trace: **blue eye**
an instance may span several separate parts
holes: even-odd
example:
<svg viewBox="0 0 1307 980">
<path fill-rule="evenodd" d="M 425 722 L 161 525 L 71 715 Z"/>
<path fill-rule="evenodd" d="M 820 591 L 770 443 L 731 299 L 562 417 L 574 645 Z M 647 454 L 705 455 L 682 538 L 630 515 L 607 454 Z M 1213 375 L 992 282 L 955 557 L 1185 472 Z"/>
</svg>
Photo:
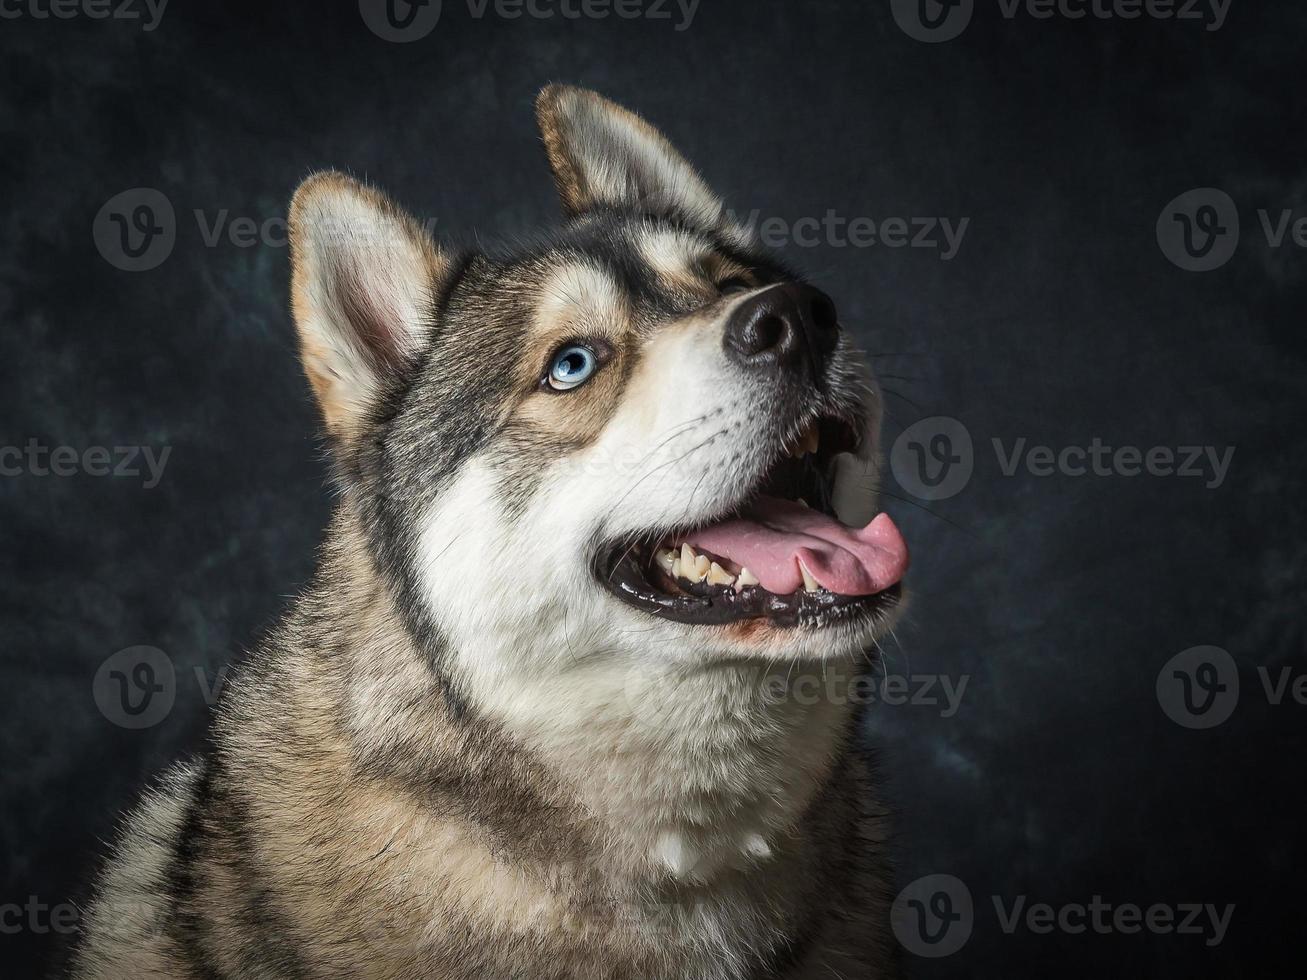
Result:
<svg viewBox="0 0 1307 980">
<path fill-rule="evenodd" d="M 588 380 L 598 368 L 598 358 L 592 350 L 584 346 L 574 344 L 565 346 L 556 352 L 551 362 L 546 378 L 548 385 L 555 390 L 563 391 L 573 389 Z"/>
</svg>

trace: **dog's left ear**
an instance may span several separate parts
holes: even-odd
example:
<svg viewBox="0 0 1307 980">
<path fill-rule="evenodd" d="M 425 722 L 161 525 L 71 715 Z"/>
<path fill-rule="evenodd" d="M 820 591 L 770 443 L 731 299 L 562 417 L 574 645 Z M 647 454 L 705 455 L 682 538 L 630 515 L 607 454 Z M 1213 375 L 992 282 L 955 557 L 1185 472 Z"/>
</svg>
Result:
<svg viewBox="0 0 1307 980">
<path fill-rule="evenodd" d="M 433 294 L 449 262 L 422 228 L 380 193 L 338 172 L 322 172 L 309 177 L 297 190 L 290 209 L 289 229 L 292 261 L 292 298 L 304 369 L 320 405 L 327 430 L 338 443 L 347 446 L 354 440 L 385 387 L 412 367 L 429 331 Z"/>
<path fill-rule="evenodd" d="M 536 104 L 537 117 L 550 163 L 567 215 L 576 216 L 598 206 L 633 208 L 657 214 L 678 216 L 702 227 L 715 227 L 720 221 L 723 205 L 695 170 L 661 133 L 639 116 L 589 90 L 553 84 L 541 91 Z"/>
</svg>

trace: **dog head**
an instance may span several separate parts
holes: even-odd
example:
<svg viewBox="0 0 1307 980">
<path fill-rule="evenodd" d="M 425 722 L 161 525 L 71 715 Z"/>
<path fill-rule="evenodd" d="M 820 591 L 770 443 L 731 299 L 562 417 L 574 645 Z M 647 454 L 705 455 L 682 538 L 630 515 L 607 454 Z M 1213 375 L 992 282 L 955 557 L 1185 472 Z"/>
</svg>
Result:
<svg viewBox="0 0 1307 980">
<path fill-rule="evenodd" d="M 789 271 L 725 218 L 721 202 L 665 139 L 639 117 L 586 90 L 551 86 L 539 98 L 537 115 L 568 221 L 535 245 L 500 254 L 444 250 L 380 194 L 336 173 L 317 174 L 301 186 L 292 205 L 293 301 L 306 371 L 321 406 L 346 493 L 369 529 L 375 556 L 419 640 L 439 637 L 453 677 L 537 671 L 549 663 L 658 658 L 684 662 L 844 657 L 864 649 L 887 627 L 898 600 L 907 549 L 889 517 L 877 514 L 873 489 L 880 409 L 877 390 L 841 325 L 833 299 Z"/>
</svg>

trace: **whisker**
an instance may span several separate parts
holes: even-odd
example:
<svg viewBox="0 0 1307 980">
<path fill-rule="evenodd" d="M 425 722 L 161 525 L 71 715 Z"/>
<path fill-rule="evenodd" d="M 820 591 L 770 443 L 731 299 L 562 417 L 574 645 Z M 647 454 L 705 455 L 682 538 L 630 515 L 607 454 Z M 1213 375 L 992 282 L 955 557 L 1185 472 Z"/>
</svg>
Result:
<svg viewBox="0 0 1307 980">
<path fill-rule="evenodd" d="M 886 394 L 892 395 L 907 403 L 919 412 L 924 411 L 919 403 L 898 391 L 883 386 L 881 390 Z"/>
<path fill-rule="evenodd" d="M 923 503 L 908 497 L 901 496 L 882 488 L 877 488 L 872 485 L 866 485 L 866 489 L 873 491 L 882 496 L 913 506 L 926 513 L 942 521 L 975 540 L 979 540 L 979 535 L 975 532 L 938 512 L 931 509 Z"/>
<path fill-rule="evenodd" d="M 729 430 L 720 429 L 698 444 L 692 447 L 679 457 L 669 460 L 649 471 L 627 490 L 609 510 L 605 518 L 605 522 L 629 495 L 634 492 L 643 481 L 667 466 L 673 465 L 703 448 Z M 626 550 L 626 554 L 639 543 L 640 539 L 637 535 Z M 700 476 L 700 480 L 695 489 L 697 493 L 697 489 L 708 472 L 704 471 Z M 617 568 L 615 564 L 609 575 L 610 581 Z"/>
</svg>

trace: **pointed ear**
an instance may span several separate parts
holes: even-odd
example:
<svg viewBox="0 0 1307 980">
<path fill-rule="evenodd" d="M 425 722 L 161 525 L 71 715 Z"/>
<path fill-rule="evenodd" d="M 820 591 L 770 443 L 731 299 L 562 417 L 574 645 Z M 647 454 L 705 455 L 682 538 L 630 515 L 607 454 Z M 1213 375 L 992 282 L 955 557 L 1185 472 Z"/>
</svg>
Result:
<svg viewBox="0 0 1307 980">
<path fill-rule="evenodd" d="M 537 98 L 537 117 L 552 171 L 567 214 L 573 217 L 599 205 L 634 208 L 658 214 L 676 215 L 704 227 L 714 227 L 720 219 L 722 203 L 693 168 L 657 130 L 640 117 L 593 92 L 568 86 L 550 85 Z"/>
<path fill-rule="evenodd" d="M 446 261 L 424 230 L 380 193 L 338 172 L 321 172 L 310 177 L 297 189 L 290 208 L 289 231 L 292 261 L 292 299 L 303 365 L 321 408 L 329 435 L 345 445 L 358 435 L 367 414 L 387 383 L 413 365 L 429 327 L 433 292 Z"/>
</svg>

